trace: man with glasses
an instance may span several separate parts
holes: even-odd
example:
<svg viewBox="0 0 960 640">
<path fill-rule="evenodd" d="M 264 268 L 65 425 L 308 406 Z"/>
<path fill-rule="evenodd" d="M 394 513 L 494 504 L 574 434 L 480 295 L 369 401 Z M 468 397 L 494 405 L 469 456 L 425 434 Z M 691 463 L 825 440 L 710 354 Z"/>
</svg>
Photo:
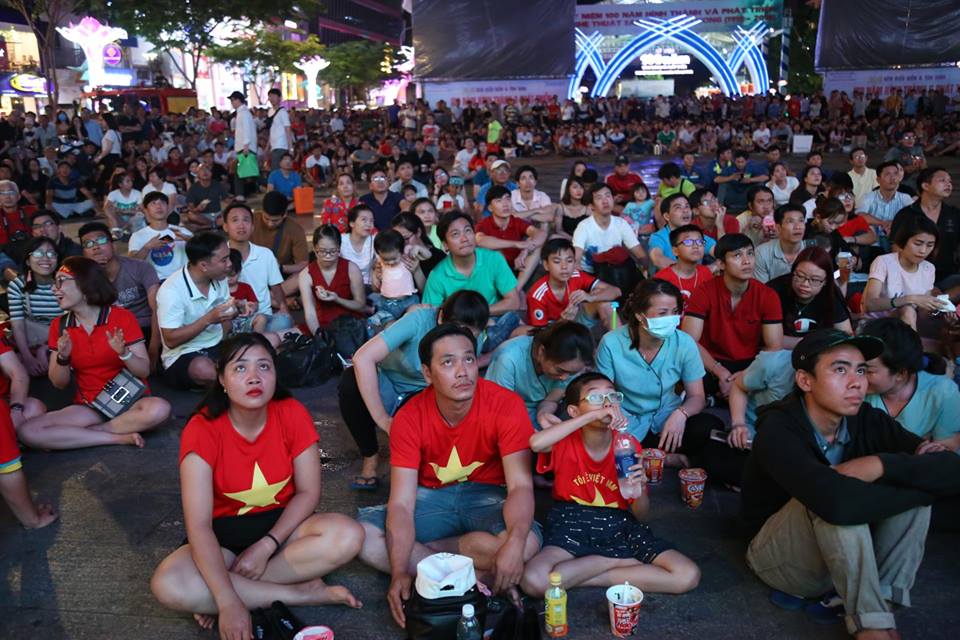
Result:
<svg viewBox="0 0 960 640">
<path fill-rule="evenodd" d="M 389 229 L 391 221 L 396 214 L 400 212 L 400 203 L 403 197 L 398 193 L 390 190 L 386 171 L 380 166 L 371 171 L 369 186 L 371 191 L 360 198 L 360 202 L 368 207 L 374 215 L 374 226 L 379 230 Z"/>
<path fill-rule="evenodd" d="M 857 147 L 852 149 L 849 155 L 851 165 L 851 169 L 848 173 L 853 183 L 853 194 L 856 201 L 860 201 L 862 197 L 874 189 L 878 186 L 877 177 L 877 171 L 867 166 L 867 162 L 868 158 L 865 150 L 861 147 Z"/>
<path fill-rule="evenodd" d="M 692 224 L 696 225 L 703 231 L 703 235 L 717 241 L 728 233 L 740 233 L 740 226 L 735 216 L 727 216 L 725 207 L 721 204 L 720 199 L 707 189 L 697 189 L 688 196 L 688 201 L 693 213 Z"/>
<path fill-rule="evenodd" d="M 157 327 L 157 294 L 160 284 L 156 271 L 147 261 L 116 255 L 112 237 L 107 226 L 99 222 L 92 222 L 83 225 L 78 232 L 84 256 L 96 262 L 104 269 L 108 278 L 117 291 L 117 300 L 115 304 L 128 310 L 135 315 L 147 345 L 152 367 L 157 366 L 160 350 L 160 336 Z"/>
<path fill-rule="evenodd" d="M 665 222 L 664 226 L 649 237 L 649 248 L 650 260 L 657 270 L 665 269 L 673 264 L 677 260 L 670 237 L 672 231 L 692 223 L 693 216 L 690 203 L 687 197 L 678 192 L 663 199 L 660 205 L 660 210 Z M 716 243 L 715 239 L 708 237 L 701 238 L 705 243 L 704 254 L 712 254 Z"/>
<path fill-rule="evenodd" d="M 915 134 L 911 131 L 904 131 L 899 134 L 898 144 L 890 148 L 884 156 L 884 162 L 897 161 L 903 169 L 904 175 L 901 183 L 912 191 L 917 186 L 916 179 L 918 172 L 927 167 L 922 144 L 918 144 Z"/>
<path fill-rule="evenodd" d="M 657 272 L 654 277 L 674 284 L 681 292 L 686 303 L 699 285 L 708 281 L 714 276 L 710 268 L 701 264 L 705 251 L 706 239 L 701 229 L 691 223 L 677 227 L 670 232 L 670 242 L 677 259 L 673 264 Z"/>
<path fill-rule="evenodd" d="M 81 246 L 61 232 L 61 220 L 58 214 L 50 210 L 42 209 L 33 213 L 31 217 L 31 229 L 33 237 L 45 237 L 55 242 L 62 260 L 67 257 L 83 255 Z"/>
<path fill-rule="evenodd" d="M 798 205 L 787 204 L 775 209 L 774 218 L 778 237 L 761 244 L 756 248 L 755 257 L 755 278 L 761 282 L 766 283 L 773 279 L 790 272 L 793 262 L 804 247 L 804 235 L 806 231 L 805 218 L 806 214 L 804 208 Z"/>
</svg>

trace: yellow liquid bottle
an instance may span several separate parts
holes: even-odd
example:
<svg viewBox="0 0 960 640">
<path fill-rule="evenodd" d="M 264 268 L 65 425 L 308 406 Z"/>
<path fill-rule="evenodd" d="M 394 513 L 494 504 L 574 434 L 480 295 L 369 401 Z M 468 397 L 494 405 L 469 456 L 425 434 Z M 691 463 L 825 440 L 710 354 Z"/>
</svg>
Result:
<svg viewBox="0 0 960 640">
<path fill-rule="evenodd" d="M 545 616 L 546 620 L 545 627 L 547 637 L 552 638 L 564 637 L 568 634 L 567 614 L 567 594 L 561 586 L 561 574 L 554 572 L 549 575 L 551 587 L 545 592 Z"/>
</svg>

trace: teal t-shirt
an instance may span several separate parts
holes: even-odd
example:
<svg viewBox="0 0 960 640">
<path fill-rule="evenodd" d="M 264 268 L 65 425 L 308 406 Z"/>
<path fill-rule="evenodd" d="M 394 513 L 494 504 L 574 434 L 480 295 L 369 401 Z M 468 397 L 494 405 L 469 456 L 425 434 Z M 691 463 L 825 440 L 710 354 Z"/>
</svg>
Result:
<svg viewBox="0 0 960 640">
<path fill-rule="evenodd" d="M 515 392 L 522 397 L 532 421 L 535 423 L 538 404 L 555 389 L 564 389 L 569 381 L 552 379 L 545 375 L 536 373 L 531 354 L 533 336 L 519 336 L 503 343 L 494 351 L 485 378 L 490 381 Z"/>
<path fill-rule="evenodd" d="M 480 293 L 491 306 L 496 303 L 517 286 L 517 280 L 503 256 L 500 252 L 477 247 L 475 251 L 476 259 L 474 267 L 469 276 L 465 276 L 457 271 L 450 256 L 441 261 L 430 273 L 424 288 L 423 303 L 439 307 L 447 297 L 461 289 L 469 289 Z"/>
<path fill-rule="evenodd" d="M 756 358 L 744 372 L 742 380 L 744 386 L 747 390 L 746 422 L 752 437 L 755 433 L 756 413 L 758 408 L 784 398 L 793 390 L 795 383 L 795 371 L 792 366 L 791 357 L 793 353 L 787 349 L 777 351 L 761 351 Z"/>
<path fill-rule="evenodd" d="M 681 403 L 681 396 L 676 393 L 675 388 L 678 382 L 684 383 L 702 379 L 705 372 L 697 344 L 688 334 L 678 330 L 666 339 L 651 363 L 647 363 L 638 350 L 631 347 L 631 341 L 628 327 L 623 326 L 615 331 L 608 332 L 601 341 L 596 356 L 596 368 L 612 380 L 616 388 L 624 394 L 623 409 L 633 416 L 628 428 L 632 436 L 642 441 L 648 432 L 660 433 L 667 418 Z"/>
<path fill-rule="evenodd" d="M 919 371 L 916 389 L 911 399 L 895 419 L 901 426 L 920 437 L 931 436 L 933 440 L 941 440 L 952 436 L 960 431 L 960 392 L 954 382 L 945 376 L 931 374 L 924 371 Z M 872 406 L 885 412 L 888 412 L 879 394 L 867 394 L 865 401 Z"/>
<path fill-rule="evenodd" d="M 422 337 L 437 325 L 437 309 L 425 308 L 409 312 L 385 329 L 380 335 L 386 344 L 390 352 L 386 358 L 379 363 L 379 372 L 388 378 L 400 395 L 419 391 L 427 386 L 422 374 L 418 348 Z"/>
</svg>

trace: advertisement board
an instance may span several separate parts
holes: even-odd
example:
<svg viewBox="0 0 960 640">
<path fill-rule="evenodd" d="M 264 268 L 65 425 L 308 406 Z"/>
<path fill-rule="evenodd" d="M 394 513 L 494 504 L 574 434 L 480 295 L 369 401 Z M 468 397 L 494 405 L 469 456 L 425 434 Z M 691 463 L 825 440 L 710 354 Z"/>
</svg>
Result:
<svg viewBox="0 0 960 640">
<path fill-rule="evenodd" d="M 637 31 L 634 21 L 642 19 L 667 19 L 683 15 L 702 20 L 693 30 L 700 31 L 727 31 L 738 25 L 748 25 L 762 20 L 775 29 L 782 24 L 783 0 L 717 0 L 709 2 L 672 2 L 660 4 L 610 4 L 578 5 L 576 9 L 576 27 L 587 33 L 598 32 L 602 35 L 626 35 Z"/>
<path fill-rule="evenodd" d="M 565 78 L 555 79 L 504 80 L 485 81 L 427 82 L 423 85 L 424 97 L 434 106 L 440 100 L 444 100 L 449 106 L 454 98 L 460 99 L 461 104 L 471 101 L 477 103 L 485 101 L 504 102 L 509 98 L 518 99 L 525 96 L 531 100 L 538 99 L 545 103 L 557 96 L 562 96 L 566 91 L 568 80 Z"/>
<path fill-rule="evenodd" d="M 909 89 L 934 91 L 941 88 L 947 96 L 960 96 L 960 68 L 955 66 L 931 68 L 887 69 L 865 70 L 843 70 L 827 71 L 823 73 L 823 87 L 827 94 L 834 90 L 844 91 L 851 97 L 855 91 L 885 96 L 901 88 L 906 93 Z"/>
</svg>

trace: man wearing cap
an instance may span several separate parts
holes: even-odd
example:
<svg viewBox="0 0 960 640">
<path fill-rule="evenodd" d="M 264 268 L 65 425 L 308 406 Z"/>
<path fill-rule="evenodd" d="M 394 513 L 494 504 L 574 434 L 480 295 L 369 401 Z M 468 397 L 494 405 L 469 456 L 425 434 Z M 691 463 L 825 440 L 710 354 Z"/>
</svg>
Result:
<svg viewBox="0 0 960 640">
<path fill-rule="evenodd" d="M 629 159 L 625 154 L 621 154 L 616 157 L 614 165 L 614 171 L 606 177 L 605 182 L 612 192 L 614 197 L 614 210 L 618 215 L 622 214 L 624 206 L 633 199 L 633 190 L 636 185 L 642 181 L 641 176 L 631 171 L 629 165 Z"/>
<path fill-rule="evenodd" d="M 253 244 L 270 248 L 278 261 L 284 281 L 282 285 L 283 292 L 287 296 L 295 295 L 298 289 L 299 274 L 308 264 L 309 252 L 304 231 L 296 222 L 287 219 L 289 201 L 283 194 L 276 191 L 270 191 L 264 195 L 261 209 L 255 217 L 254 226 L 250 240 Z"/>
<path fill-rule="evenodd" d="M 848 632 L 861 640 L 899 638 L 889 603 L 910 607 L 910 591 L 920 564 L 930 518 L 930 505 L 939 497 L 960 494 L 960 458 L 938 443 L 928 442 L 907 431 L 884 412 L 864 403 L 867 387 L 866 362 L 883 354 L 883 342 L 868 336 L 851 337 L 837 330 L 822 330 L 806 336 L 792 352 L 796 389 L 793 394 L 761 411 L 742 486 L 742 514 L 753 536 L 747 552 L 747 563 L 764 582 L 776 590 L 771 600 L 787 609 L 805 609 L 809 616 L 820 621 L 839 614 L 842 602 Z M 806 600 L 828 594 L 820 603 Z"/>
<path fill-rule="evenodd" d="M 493 185 L 499 185 L 505 187 L 510 191 L 518 189 L 519 185 L 511 179 L 511 165 L 505 160 L 501 159 L 497 159 L 490 166 L 490 177 L 491 181 L 483 185 L 476 194 L 474 206 L 477 212 L 485 217 L 490 215 L 490 211 L 486 206 L 486 194 Z"/>
</svg>

